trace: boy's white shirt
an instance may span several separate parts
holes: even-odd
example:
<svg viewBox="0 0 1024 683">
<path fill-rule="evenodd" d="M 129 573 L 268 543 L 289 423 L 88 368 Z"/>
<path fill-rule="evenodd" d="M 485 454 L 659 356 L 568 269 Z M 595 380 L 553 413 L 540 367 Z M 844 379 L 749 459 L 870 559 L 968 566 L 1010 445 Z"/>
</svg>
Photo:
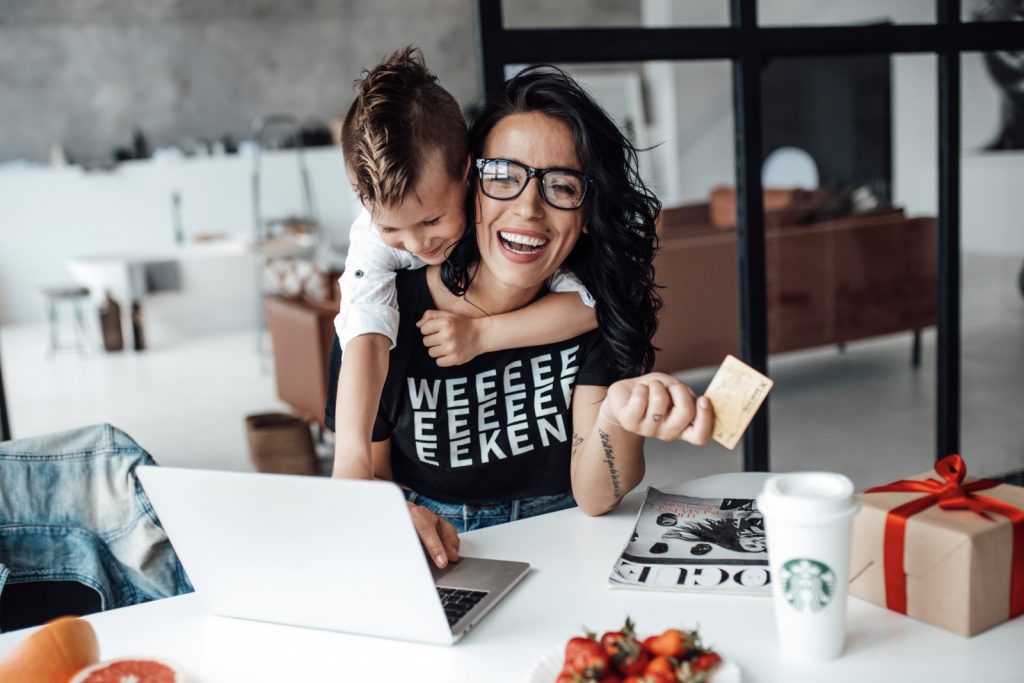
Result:
<svg viewBox="0 0 1024 683">
<path fill-rule="evenodd" d="M 390 247 L 385 244 L 366 209 L 362 208 L 350 229 L 348 250 L 344 271 L 339 280 L 341 289 L 341 304 L 339 313 L 334 320 L 342 351 L 350 340 L 357 336 L 374 333 L 383 335 L 390 339 L 390 348 L 394 348 L 398 330 L 399 314 L 395 284 L 395 274 L 397 270 L 422 268 L 426 263 L 409 252 Z M 549 278 L 548 287 L 551 292 L 577 292 L 587 306 L 594 307 L 595 301 L 589 291 L 568 271 L 560 268 Z"/>
</svg>

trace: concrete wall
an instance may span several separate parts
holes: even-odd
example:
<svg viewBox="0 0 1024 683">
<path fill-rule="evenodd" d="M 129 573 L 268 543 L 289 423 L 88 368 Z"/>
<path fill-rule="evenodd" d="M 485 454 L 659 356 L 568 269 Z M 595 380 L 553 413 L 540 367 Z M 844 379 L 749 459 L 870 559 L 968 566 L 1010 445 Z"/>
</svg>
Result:
<svg viewBox="0 0 1024 683">
<path fill-rule="evenodd" d="M 112 147 L 128 144 L 131 129 L 138 124 L 156 145 L 173 144 L 184 138 L 216 138 L 226 133 L 243 138 L 254 116 L 284 111 L 325 121 L 339 113 L 351 100 L 352 83 L 361 69 L 403 44 L 416 43 L 423 48 L 430 66 L 459 100 L 466 103 L 476 97 L 473 10 L 467 0 L 431 0 L 427 2 L 401 2 L 397 0 L 301 0 L 286 3 L 273 0 L 169 0 L 161 2 L 136 2 L 132 0 L 49 0 L 42 2 L 7 2 L 0 26 L 0 116 L 5 130 L 0 139 L 0 159 L 47 160 L 52 142 L 61 142 L 74 158 L 89 161 L 107 158 Z"/>
<path fill-rule="evenodd" d="M 300 0 L 163 0 L 155 3 L 132 0 L 17 0 L 0 3 L 0 155 L 0 161 L 12 159 L 47 160 L 53 143 L 62 143 L 76 160 L 91 161 L 108 158 L 111 148 L 128 144 L 132 128 L 139 125 L 156 145 L 173 144 L 184 138 L 211 139 L 230 133 L 236 138 L 247 136 L 251 120 L 259 114 L 286 112 L 327 121 L 350 103 L 352 82 L 362 69 L 407 42 L 419 45 L 442 82 L 464 106 L 477 98 L 475 2 L 468 0 Z M 505 20 L 514 26 L 585 23 L 590 25 L 638 23 L 639 6 L 622 0 L 547 2 L 539 0 L 509 0 Z"/>
</svg>

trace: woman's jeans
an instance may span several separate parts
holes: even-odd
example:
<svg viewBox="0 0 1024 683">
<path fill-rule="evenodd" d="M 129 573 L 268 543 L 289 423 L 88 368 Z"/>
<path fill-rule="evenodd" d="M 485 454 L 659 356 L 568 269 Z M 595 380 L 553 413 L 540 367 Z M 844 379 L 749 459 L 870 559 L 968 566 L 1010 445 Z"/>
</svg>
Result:
<svg viewBox="0 0 1024 683">
<path fill-rule="evenodd" d="M 104 610 L 189 592 L 193 589 L 134 472 L 139 464 L 155 464 L 151 456 L 124 433 L 109 425 L 98 425 L 55 434 L 0 443 L 0 585 L 47 581 L 76 581 L 97 591 Z"/>
<path fill-rule="evenodd" d="M 560 495 L 529 497 L 512 501 L 487 504 L 464 504 L 448 503 L 432 499 L 412 491 L 407 490 L 403 492 L 409 502 L 429 509 L 445 520 L 452 524 L 459 533 L 492 526 L 547 513 L 574 507 L 576 503 L 570 491 Z"/>
</svg>

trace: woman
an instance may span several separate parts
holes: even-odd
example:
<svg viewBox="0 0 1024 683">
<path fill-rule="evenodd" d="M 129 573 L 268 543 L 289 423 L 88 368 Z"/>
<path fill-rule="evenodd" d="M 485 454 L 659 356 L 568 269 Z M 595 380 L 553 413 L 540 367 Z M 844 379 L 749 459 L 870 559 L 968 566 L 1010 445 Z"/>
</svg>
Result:
<svg viewBox="0 0 1024 683">
<path fill-rule="evenodd" d="M 707 443 L 714 419 L 709 402 L 669 375 L 648 372 L 654 360 L 653 336 L 659 302 L 654 292 L 652 263 L 658 202 L 638 177 L 635 150 L 601 108 L 565 73 L 550 67 L 531 67 L 516 77 L 481 111 L 470 132 L 470 147 L 475 160 L 473 218 L 445 265 L 400 273 L 396 282 L 402 320 L 373 433 L 374 476 L 395 480 L 405 487 L 418 534 L 439 568 L 458 558 L 458 532 L 578 505 L 589 515 L 608 512 L 642 479 L 644 468 L 642 445 L 644 436 Z M 439 368 L 429 354 L 430 337 L 422 338 L 415 322 L 432 309 L 431 316 L 484 317 L 519 309 L 544 293 L 546 281 L 564 265 L 595 295 L 599 329 L 561 343 L 484 354 L 461 366 Z M 331 378 L 338 376 L 338 353 L 332 359 Z M 332 386 L 326 416 L 335 412 Z"/>
</svg>

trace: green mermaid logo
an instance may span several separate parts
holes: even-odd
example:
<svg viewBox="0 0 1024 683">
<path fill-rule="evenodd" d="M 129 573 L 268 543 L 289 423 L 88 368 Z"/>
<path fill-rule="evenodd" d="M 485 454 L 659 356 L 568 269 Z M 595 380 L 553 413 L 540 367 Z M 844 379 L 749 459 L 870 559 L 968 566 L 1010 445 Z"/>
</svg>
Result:
<svg viewBox="0 0 1024 683">
<path fill-rule="evenodd" d="M 782 566 L 780 578 L 784 597 L 789 605 L 800 613 L 816 613 L 825 608 L 832 600 L 835 594 L 836 582 L 836 575 L 827 565 L 814 560 L 797 558 L 789 561 Z"/>
</svg>

